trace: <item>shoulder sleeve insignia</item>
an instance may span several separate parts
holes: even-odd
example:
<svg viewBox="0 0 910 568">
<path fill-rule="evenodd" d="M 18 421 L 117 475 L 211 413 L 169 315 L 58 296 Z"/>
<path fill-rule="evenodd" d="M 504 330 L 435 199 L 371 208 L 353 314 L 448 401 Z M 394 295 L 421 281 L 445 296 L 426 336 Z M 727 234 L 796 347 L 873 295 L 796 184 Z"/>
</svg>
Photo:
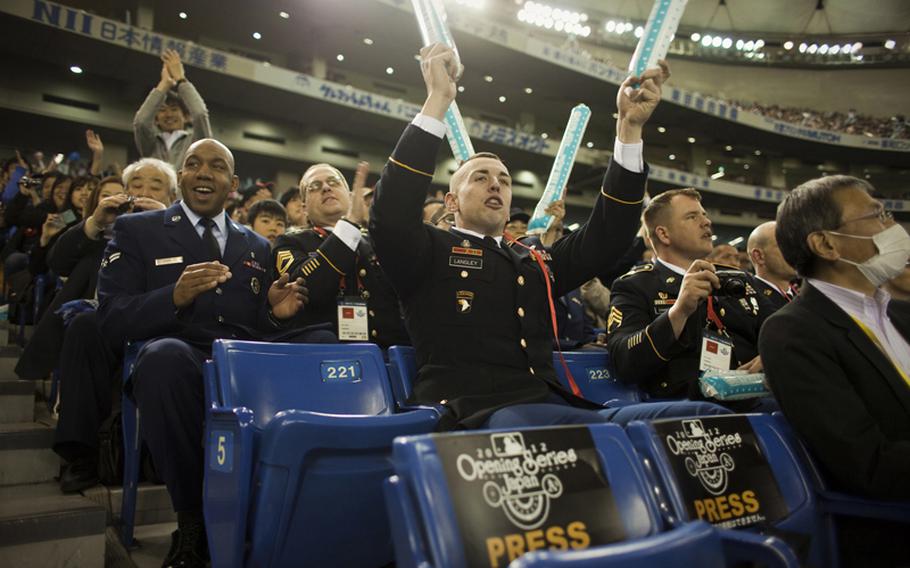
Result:
<svg viewBox="0 0 910 568">
<path fill-rule="evenodd" d="M 288 250 L 282 250 L 277 253 L 276 258 L 276 268 L 279 274 L 279 275 L 283 275 L 287 271 L 294 260 L 293 254 Z"/>
<path fill-rule="evenodd" d="M 608 316 L 607 327 L 607 333 L 611 332 L 622 325 L 623 313 L 615 306 L 611 306 L 610 311 Z"/>
</svg>

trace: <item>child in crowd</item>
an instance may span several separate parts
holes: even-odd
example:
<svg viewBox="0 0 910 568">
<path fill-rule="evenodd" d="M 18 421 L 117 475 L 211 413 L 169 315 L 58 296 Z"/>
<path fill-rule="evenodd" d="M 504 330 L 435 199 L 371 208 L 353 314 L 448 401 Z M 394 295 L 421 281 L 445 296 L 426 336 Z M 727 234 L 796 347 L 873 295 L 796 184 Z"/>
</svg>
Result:
<svg viewBox="0 0 910 568">
<path fill-rule="evenodd" d="M 284 234 L 287 226 L 287 212 L 283 206 L 277 201 L 273 199 L 264 199 L 256 202 L 248 209 L 248 222 L 253 231 L 269 240 L 270 244 L 274 245 L 275 239 L 279 236 Z"/>
</svg>

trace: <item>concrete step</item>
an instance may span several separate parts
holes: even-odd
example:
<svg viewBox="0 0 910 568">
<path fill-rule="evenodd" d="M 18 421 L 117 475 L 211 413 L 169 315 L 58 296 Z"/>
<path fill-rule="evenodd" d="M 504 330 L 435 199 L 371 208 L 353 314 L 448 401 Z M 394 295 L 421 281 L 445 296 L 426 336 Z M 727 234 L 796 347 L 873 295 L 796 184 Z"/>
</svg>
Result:
<svg viewBox="0 0 910 568">
<path fill-rule="evenodd" d="M 135 521 L 135 526 L 171 522 L 176 522 L 176 514 L 173 510 L 170 498 L 165 485 L 158 485 L 147 483 L 141 483 L 138 488 Z M 110 487 L 99 485 L 83 492 L 85 497 L 95 502 L 106 509 L 107 513 L 108 524 L 119 526 L 123 492 L 120 486 Z"/>
<path fill-rule="evenodd" d="M 39 484 L 0 488 L 0 566 L 13 566 L 25 568 L 55 566 L 103 567 L 105 558 L 105 510 L 92 501 L 80 495 L 61 496 L 57 483 Z"/>
<path fill-rule="evenodd" d="M 54 437 L 54 429 L 53 422 L 47 419 L 39 419 L 39 422 L 24 422 L 5 424 L 0 424 L 0 487 L 23 484 L 32 484 L 48 482 L 58 475 L 61 462 L 59 457 L 51 450 Z"/>
<path fill-rule="evenodd" d="M 175 522 L 141 526 L 136 528 L 135 535 L 138 546 L 130 555 L 133 563 L 137 568 L 159 568 L 171 545 L 171 534 L 177 527 Z"/>
<path fill-rule="evenodd" d="M 19 377 L 15 374 L 14 370 L 17 364 L 22 351 L 21 347 L 17 345 L 4 345 L 0 347 L 0 381 L 12 381 L 19 380 Z"/>
<path fill-rule="evenodd" d="M 31 381 L 0 381 L 0 423 L 33 422 L 35 418 L 35 384 Z"/>
<path fill-rule="evenodd" d="M 20 326 L 7 323 L 7 330 L 0 330 L 0 337 L 6 338 L 5 345 L 13 346 L 20 345 L 20 340 L 19 336 L 20 332 Z M 24 334 L 25 342 L 31 339 L 34 332 L 35 326 L 31 325 L 26 325 L 24 328 Z"/>
</svg>

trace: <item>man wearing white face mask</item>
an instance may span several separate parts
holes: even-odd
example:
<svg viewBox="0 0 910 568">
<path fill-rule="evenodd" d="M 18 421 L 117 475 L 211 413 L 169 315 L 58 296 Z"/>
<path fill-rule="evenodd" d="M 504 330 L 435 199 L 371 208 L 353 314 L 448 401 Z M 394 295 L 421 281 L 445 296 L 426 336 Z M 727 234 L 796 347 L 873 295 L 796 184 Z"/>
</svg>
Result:
<svg viewBox="0 0 910 568">
<path fill-rule="evenodd" d="M 763 359 L 766 351 L 775 362 L 765 365 L 785 412 L 835 478 L 848 488 L 884 497 L 910 498 L 910 487 L 906 482 L 910 466 L 910 304 L 891 299 L 881 285 L 903 272 L 910 255 L 910 237 L 869 193 L 872 188 L 866 181 L 846 176 L 831 176 L 807 182 L 792 192 L 778 210 L 776 236 L 783 255 L 807 282 L 799 297 L 766 322 L 759 341 Z M 811 409 L 820 404 L 829 418 L 820 421 Z M 837 458 L 828 460 L 824 450 L 835 451 Z M 814 375 L 819 377 L 819 385 L 811 385 Z M 798 402 L 789 398 L 798 394 Z"/>
<path fill-rule="evenodd" d="M 830 176 L 809 181 L 792 191 L 777 210 L 776 238 L 784 258 L 805 280 L 799 296 L 768 319 L 761 330 L 759 348 L 769 383 L 787 418 L 821 464 L 834 489 L 885 499 L 910 500 L 910 317 L 910 303 L 892 299 L 881 286 L 904 271 L 910 256 L 910 236 L 870 194 L 872 186 L 863 180 L 846 176 Z M 906 537 L 891 538 L 889 527 L 866 525 L 840 527 L 851 534 L 852 550 L 844 551 L 874 565 L 894 565 L 889 560 L 910 556 Z"/>
</svg>

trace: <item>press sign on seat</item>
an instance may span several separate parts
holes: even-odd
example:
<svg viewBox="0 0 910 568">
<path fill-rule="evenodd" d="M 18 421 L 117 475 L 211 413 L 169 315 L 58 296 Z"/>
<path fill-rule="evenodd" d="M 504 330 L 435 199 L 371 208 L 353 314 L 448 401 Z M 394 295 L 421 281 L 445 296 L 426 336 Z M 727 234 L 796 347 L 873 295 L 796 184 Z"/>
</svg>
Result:
<svg viewBox="0 0 910 568">
<path fill-rule="evenodd" d="M 209 463 L 212 469 L 222 472 L 229 473 L 233 470 L 233 455 L 234 437 L 233 432 L 225 430 L 215 430 L 211 432 L 211 440 L 209 446 L 212 455 Z"/>
<path fill-rule="evenodd" d="M 339 381 L 356 382 L 360 382 L 362 378 L 362 373 L 360 361 L 356 360 L 336 360 L 332 361 L 321 361 L 321 377 L 323 382 Z"/>
</svg>

